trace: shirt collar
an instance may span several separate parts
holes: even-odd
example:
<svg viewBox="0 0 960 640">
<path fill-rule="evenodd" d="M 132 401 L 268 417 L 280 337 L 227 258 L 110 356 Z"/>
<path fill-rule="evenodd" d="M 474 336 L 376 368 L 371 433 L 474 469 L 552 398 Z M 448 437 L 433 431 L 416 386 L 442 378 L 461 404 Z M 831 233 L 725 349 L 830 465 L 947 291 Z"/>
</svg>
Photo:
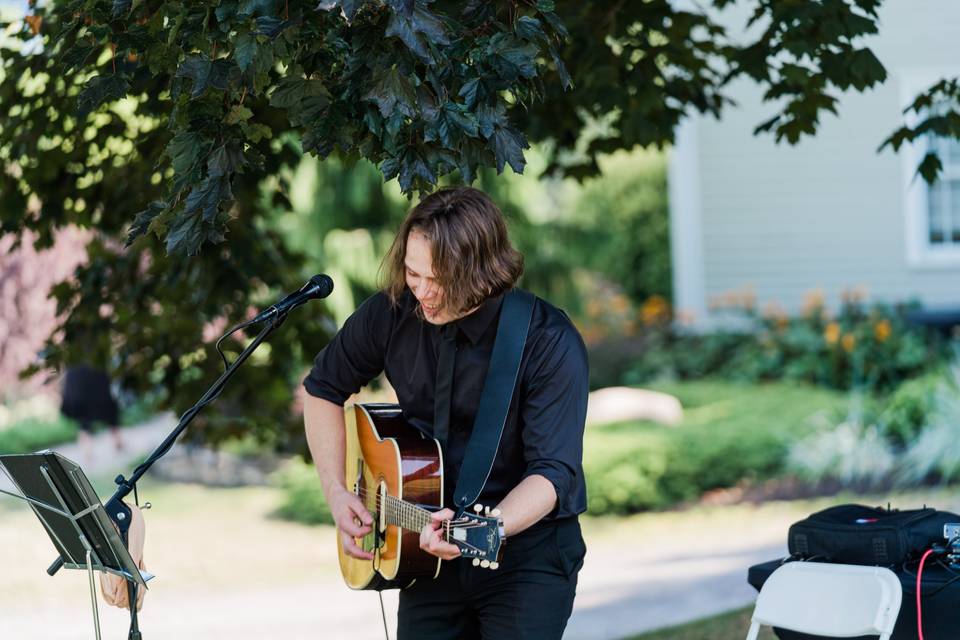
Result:
<svg viewBox="0 0 960 640">
<path fill-rule="evenodd" d="M 502 303 L 504 295 L 500 294 L 486 300 L 474 311 L 468 315 L 458 320 L 457 324 L 461 332 L 474 344 L 478 343 L 499 313 Z"/>
</svg>

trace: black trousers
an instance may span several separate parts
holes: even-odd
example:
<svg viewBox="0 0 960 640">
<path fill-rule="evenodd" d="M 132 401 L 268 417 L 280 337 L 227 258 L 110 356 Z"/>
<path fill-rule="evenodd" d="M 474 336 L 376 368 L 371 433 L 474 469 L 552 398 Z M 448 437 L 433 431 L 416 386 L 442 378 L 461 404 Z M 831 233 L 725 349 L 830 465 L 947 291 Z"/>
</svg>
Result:
<svg viewBox="0 0 960 640">
<path fill-rule="evenodd" d="M 586 551 L 578 520 L 571 518 L 559 522 L 541 523 L 507 540 L 500 568 L 496 571 L 472 566 L 471 561 L 461 558 L 443 563 L 438 577 L 433 580 L 425 579 L 400 592 L 399 603 L 397 640 L 474 640 L 478 639 L 545 640 L 560 639 L 572 610 L 578 576 Z"/>
</svg>

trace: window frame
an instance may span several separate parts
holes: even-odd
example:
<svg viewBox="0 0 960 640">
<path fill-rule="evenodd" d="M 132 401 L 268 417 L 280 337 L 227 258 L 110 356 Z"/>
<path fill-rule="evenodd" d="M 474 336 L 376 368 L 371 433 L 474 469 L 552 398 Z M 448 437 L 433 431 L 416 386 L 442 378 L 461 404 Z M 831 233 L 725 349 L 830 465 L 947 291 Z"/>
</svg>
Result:
<svg viewBox="0 0 960 640">
<path fill-rule="evenodd" d="M 907 265 L 914 269 L 951 269 L 960 266 L 960 243 L 951 242 L 940 247 L 930 243 L 929 206 L 930 187 L 917 172 L 917 168 L 930 148 L 929 140 L 922 139 L 902 145 L 900 150 L 904 200 L 903 207 L 904 215 Z M 919 93 L 926 90 L 942 78 L 960 76 L 960 68 L 944 68 L 938 69 L 924 68 L 900 71 L 899 76 L 901 112 L 909 106 Z M 921 121 L 917 113 L 903 113 L 904 124 L 913 128 Z"/>
</svg>

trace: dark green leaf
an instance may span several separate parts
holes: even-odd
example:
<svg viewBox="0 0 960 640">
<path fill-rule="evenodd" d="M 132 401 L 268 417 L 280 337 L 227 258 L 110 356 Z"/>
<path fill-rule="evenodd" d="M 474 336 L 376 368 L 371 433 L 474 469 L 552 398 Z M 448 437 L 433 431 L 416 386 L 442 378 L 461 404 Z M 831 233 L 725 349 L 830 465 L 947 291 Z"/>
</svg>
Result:
<svg viewBox="0 0 960 640">
<path fill-rule="evenodd" d="M 515 82 L 519 77 L 532 78 L 538 75 L 535 60 L 539 50 L 537 46 L 531 43 L 522 41 L 508 34 L 500 33 L 492 37 L 488 46 L 489 62 L 501 77 L 508 82 Z"/>
<path fill-rule="evenodd" d="M 383 175 L 384 181 L 388 181 L 398 176 L 400 169 L 400 162 L 398 158 L 393 157 L 389 157 L 381 163 L 380 168 L 381 172 Z"/>
<path fill-rule="evenodd" d="M 429 184 L 432 185 L 436 184 L 437 179 L 435 174 L 424 159 L 417 152 L 412 151 L 405 153 L 400 164 L 398 182 L 401 188 L 405 192 L 409 192 L 413 186 L 414 179 L 419 177 Z"/>
<path fill-rule="evenodd" d="M 218 23 L 228 23 L 232 21 L 232 18 L 235 18 L 237 14 L 237 2 L 234 0 L 222 0 L 214 11 L 214 13 Z"/>
<path fill-rule="evenodd" d="M 431 42 L 437 45 L 447 45 L 451 43 L 447 34 L 447 30 L 440 18 L 423 7 L 418 6 L 413 10 L 412 21 L 414 30 L 422 34 Z"/>
<path fill-rule="evenodd" d="M 499 126 L 507 126 L 508 122 L 504 105 L 498 102 L 495 106 L 491 106 L 484 104 L 479 106 L 475 112 L 481 134 L 486 138 L 490 138 L 493 134 L 495 128 Z"/>
<path fill-rule="evenodd" d="M 574 85 L 566 67 L 555 47 L 551 45 L 549 49 L 550 54 L 559 75 L 564 90 L 568 90 L 572 89 Z"/>
<path fill-rule="evenodd" d="M 466 106 L 469 108 L 473 108 L 476 104 L 478 99 L 478 92 L 482 87 L 480 78 L 473 78 L 462 85 L 458 95 L 464 98 Z"/>
<path fill-rule="evenodd" d="M 522 133 L 512 128 L 497 126 L 489 142 L 495 154 L 495 159 L 498 173 L 502 173 L 505 164 L 509 164 L 516 174 L 522 174 L 525 166 L 525 161 L 523 150 L 530 147 Z"/>
<path fill-rule="evenodd" d="M 179 254 L 189 256 L 196 255 L 199 251 L 204 239 L 202 219 L 200 215 L 184 211 L 177 215 L 167 232 L 166 241 L 166 250 L 168 255 Z"/>
<path fill-rule="evenodd" d="M 248 108 L 242 105 L 235 105 L 230 110 L 224 120 L 225 124 L 234 125 L 246 121 L 253 117 L 253 112 Z"/>
<path fill-rule="evenodd" d="M 241 71 L 245 72 L 251 65 L 257 52 L 257 45 L 256 38 L 252 35 L 248 33 L 239 36 L 236 41 L 234 52 L 237 64 Z"/>
<path fill-rule="evenodd" d="M 232 200 L 229 176 L 222 175 L 216 176 L 210 175 L 192 190 L 185 201 L 184 214 L 200 211 L 204 221 L 212 223 L 215 219 L 219 210 L 220 201 Z"/>
<path fill-rule="evenodd" d="M 563 39 L 569 39 L 569 33 L 566 28 L 566 27 L 557 15 L 551 11 L 542 11 L 543 16 L 557 34 Z"/>
<path fill-rule="evenodd" d="M 125 246 L 130 247 L 135 240 L 147 232 L 153 220 L 167 208 L 167 202 L 157 200 L 150 203 L 146 209 L 136 214 L 134 221 L 131 225 L 126 239 Z"/>
<path fill-rule="evenodd" d="M 275 0 L 242 0 L 239 5 L 237 15 L 243 17 L 248 17 L 258 13 L 263 15 L 272 16 L 277 13 Z"/>
<path fill-rule="evenodd" d="M 523 39 L 531 41 L 542 40 L 547 40 L 546 34 L 543 30 L 541 22 L 536 18 L 529 16 L 522 16 L 517 21 L 515 29 L 518 36 Z"/>
<path fill-rule="evenodd" d="M 403 115 L 411 118 L 415 114 L 416 96 L 412 82 L 396 68 L 392 67 L 388 69 L 380 69 L 375 76 L 376 80 L 374 86 L 363 98 L 375 102 L 384 118 L 389 118 L 395 109 Z"/>
<path fill-rule="evenodd" d="M 308 80 L 305 85 L 303 93 L 303 98 L 300 104 L 301 118 L 305 121 L 311 120 L 319 115 L 329 106 L 331 98 L 330 93 L 320 80 Z"/>
<path fill-rule="evenodd" d="M 412 16 L 415 5 L 415 0 L 388 0 L 390 5 L 394 12 L 404 17 L 408 18 Z"/>
<path fill-rule="evenodd" d="M 130 11 L 132 4 L 132 0 L 113 0 L 111 14 L 113 18 L 119 18 L 126 14 Z"/>
<path fill-rule="evenodd" d="M 189 131 L 181 131 L 175 135 L 167 146 L 165 152 L 171 159 L 172 166 L 177 174 L 186 174 L 193 168 L 206 147 L 202 138 L 196 133 Z"/>
<path fill-rule="evenodd" d="M 176 77 L 192 80 L 191 98 L 199 98 L 209 89 L 224 91 L 228 85 L 232 64 L 228 60 L 220 59 L 212 61 L 204 55 L 187 57 L 177 70 Z"/>
<path fill-rule="evenodd" d="M 298 107 L 303 98 L 306 85 L 306 81 L 302 78 L 284 78 L 277 86 L 270 98 L 270 105 L 276 107 L 286 109 Z"/>
<path fill-rule="evenodd" d="M 90 44 L 85 41 L 79 41 L 63 53 L 60 59 L 63 73 L 67 74 L 78 68 L 81 68 L 92 53 L 101 47 Z"/>
<path fill-rule="evenodd" d="M 392 13 L 389 19 L 385 35 L 399 38 L 409 49 L 422 59 L 428 62 L 430 61 L 429 49 L 423 36 L 415 31 L 410 20 L 399 13 Z"/>
<path fill-rule="evenodd" d="M 77 101 L 78 115 L 83 118 L 107 102 L 120 99 L 126 96 L 129 89 L 129 83 L 125 76 L 117 74 L 102 76 L 95 76 L 88 81 L 78 96 Z"/>
<path fill-rule="evenodd" d="M 226 143 L 214 150 L 208 159 L 207 164 L 209 175 L 212 177 L 227 176 L 235 172 L 243 166 L 243 154 L 234 144 Z"/>
<path fill-rule="evenodd" d="M 477 137 L 479 134 L 479 125 L 476 117 L 473 113 L 463 111 L 455 105 L 446 104 L 443 112 L 446 120 L 456 127 L 465 134 L 472 137 Z"/>
<path fill-rule="evenodd" d="M 936 153 L 931 152 L 926 154 L 918 167 L 917 172 L 928 184 L 934 183 L 942 170 L 942 163 Z"/>
<path fill-rule="evenodd" d="M 271 39 L 275 38 L 285 29 L 290 25 L 280 18 L 272 16 L 260 16 L 255 19 L 256 28 L 255 35 L 263 35 Z"/>
</svg>

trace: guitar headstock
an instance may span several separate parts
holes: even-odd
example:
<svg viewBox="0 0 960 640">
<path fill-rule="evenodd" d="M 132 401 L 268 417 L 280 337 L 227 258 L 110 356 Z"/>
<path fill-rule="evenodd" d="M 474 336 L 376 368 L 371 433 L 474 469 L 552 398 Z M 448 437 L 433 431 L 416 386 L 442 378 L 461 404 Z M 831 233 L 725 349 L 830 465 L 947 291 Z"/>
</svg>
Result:
<svg viewBox="0 0 960 640">
<path fill-rule="evenodd" d="M 474 514 L 465 514 L 459 518 L 447 522 L 447 540 L 459 548 L 463 557 L 473 558 L 473 565 L 496 570 L 499 566 L 505 541 L 504 527 L 499 510 L 476 504 L 474 508 Z"/>
</svg>

